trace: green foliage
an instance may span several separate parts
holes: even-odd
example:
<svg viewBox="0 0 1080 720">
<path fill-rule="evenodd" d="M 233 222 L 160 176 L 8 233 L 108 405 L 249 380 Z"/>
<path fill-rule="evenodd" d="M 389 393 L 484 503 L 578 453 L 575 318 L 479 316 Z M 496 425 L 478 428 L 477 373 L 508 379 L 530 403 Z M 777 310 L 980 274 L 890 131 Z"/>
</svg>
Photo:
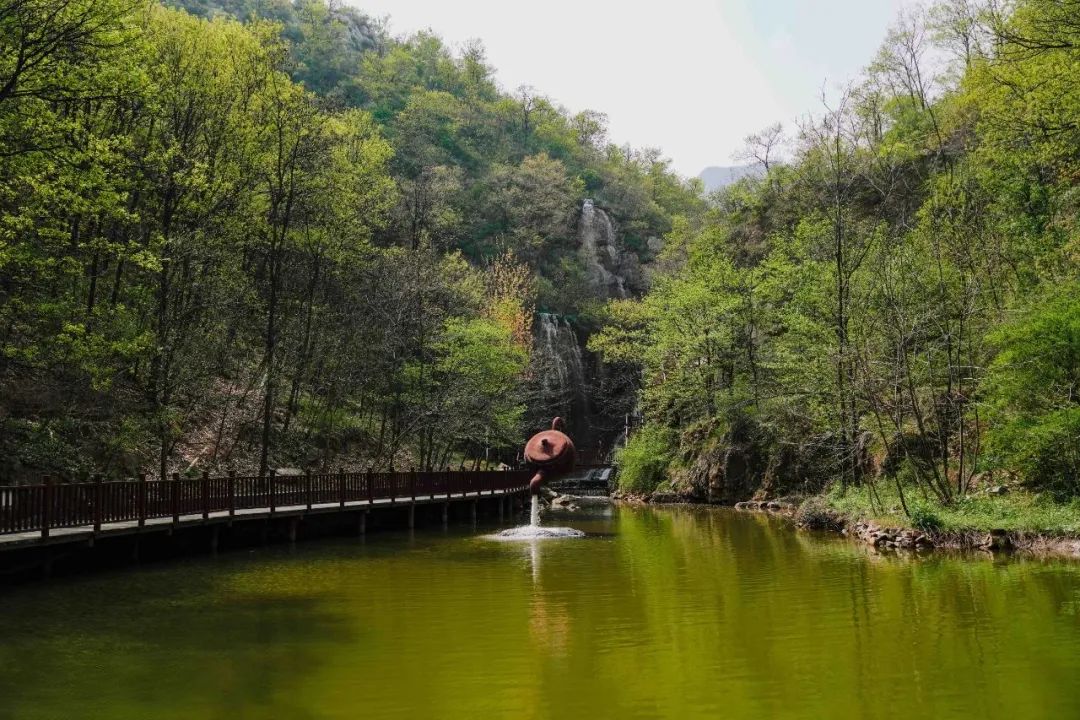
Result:
<svg viewBox="0 0 1080 720">
<path fill-rule="evenodd" d="M 453 52 L 430 32 L 398 40 L 357 11 L 314 0 L 262 3 L 234 0 L 182 2 L 191 13 L 121 0 L 36 1 L 14 5 L 0 24 L 0 282 L 0 446 L 21 474 L 99 464 L 119 473 L 150 467 L 161 473 L 200 464 L 332 463 L 336 452 L 362 447 L 367 465 L 429 465 L 519 445 L 527 393 L 523 388 L 538 286 L 544 303 L 573 318 L 594 314 L 596 304 L 577 254 L 575 221 L 585 193 L 618 199 L 618 220 L 636 233 L 660 233 L 674 211 L 698 208 L 695 191 L 673 175 L 659 155 L 605 147 L 602 115 L 570 115 L 530 89 L 501 93 L 478 44 Z M 491 260 L 497 256 L 526 274 L 496 289 Z"/>
<path fill-rule="evenodd" d="M 708 212 L 694 222 L 673 222 L 644 299 L 611 303 L 590 346 L 611 363 L 641 371 L 640 398 L 647 431 L 680 438 L 679 458 L 690 464 L 709 449 L 707 428 L 743 412 L 772 437 L 771 457 L 757 479 L 767 488 L 794 472 L 793 449 L 830 469 L 839 492 L 907 486 L 934 511 L 915 505 L 918 522 L 951 521 L 938 509 L 963 503 L 985 471 L 1019 472 L 1031 485 L 1062 497 L 1080 494 L 1080 297 L 1075 277 L 1080 276 L 1077 132 L 1080 9 L 1075 4 L 1025 0 L 990 13 L 948 3 L 898 20 L 860 81 L 802 127 L 785 162 L 768 147 L 778 128 L 749 137 L 747 154 L 768 165 L 764 178 L 746 179 L 713 196 Z M 926 59 L 933 53 L 951 65 L 945 74 L 933 72 Z"/>
<path fill-rule="evenodd" d="M 943 523 L 938 514 L 932 508 L 922 504 L 919 504 L 912 507 L 910 511 L 910 523 L 912 527 L 927 532 L 932 532 L 942 529 Z"/>
<path fill-rule="evenodd" d="M 823 498 L 829 508 L 848 517 L 870 519 L 887 526 L 914 527 L 917 520 L 931 523 L 923 528 L 951 532 L 980 531 L 997 528 L 1013 531 L 1040 532 L 1054 534 L 1074 534 L 1080 531 L 1080 497 L 1063 502 L 1046 493 L 1035 493 L 1019 490 L 1002 495 L 990 495 L 983 492 L 974 492 L 947 505 L 921 498 L 918 487 L 913 484 L 905 485 L 904 490 L 912 517 L 905 516 L 895 485 L 891 483 L 882 483 L 872 490 L 869 486 L 850 488 L 844 492 L 835 489 Z"/>
<path fill-rule="evenodd" d="M 987 399 L 995 421 L 989 437 L 992 451 L 999 453 L 1006 467 L 1020 471 L 1027 481 L 1037 487 L 1049 488 L 1060 494 L 1073 495 L 1080 491 L 1080 286 L 1074 282 L 1053 289 L 1033 301 L 1030 308 L 1017 319 L 997 329 L 990 338 L 1001 349 L 992 365 L 987 385 Z"/>
<path fill-rule="evenodd" d="M 646 427 L 632 436 L 626 446 L 617 453 L 616 462 L 619 470 L 618 477 L 620 487 L 623 491 L 638 493 L 648 493 L 654 491 L 658 485 L 668 479 L 667 472 L 673 458 L 670 433 L 660 428 Z"/>
</svg>

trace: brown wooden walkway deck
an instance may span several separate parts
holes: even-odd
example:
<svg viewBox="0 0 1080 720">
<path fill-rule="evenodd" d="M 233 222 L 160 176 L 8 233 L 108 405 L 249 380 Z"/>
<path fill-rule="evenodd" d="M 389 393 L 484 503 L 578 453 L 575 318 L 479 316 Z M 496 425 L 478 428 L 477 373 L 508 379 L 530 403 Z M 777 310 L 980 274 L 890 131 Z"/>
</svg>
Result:
<svg viewBox="0 0 1080 720">
<path fill-rule="evenodd" d="M 56 483 L 49 481 L 34 485 L 0 487 L 0 550 L 93 541 L 97 538 L 272 518 L 296 518 L 329 513 L 360 512 L 393 507 L 409 507 L 410 524 L 414 506 L 512 496 L 527 491 L 531 473 L 524 471 L 442 471 L 432 472 L 308 474 L 300 476 L 258 477 L 230 476 L 159 480 L 96 481 L 85 483 Z"/>
</svg>

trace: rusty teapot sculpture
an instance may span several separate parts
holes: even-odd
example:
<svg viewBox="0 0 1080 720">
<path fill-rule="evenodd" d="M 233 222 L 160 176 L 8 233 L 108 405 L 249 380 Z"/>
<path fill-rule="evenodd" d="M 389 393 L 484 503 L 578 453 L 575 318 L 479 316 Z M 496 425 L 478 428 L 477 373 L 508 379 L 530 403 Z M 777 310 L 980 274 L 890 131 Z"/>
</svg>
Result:
<svg viewBox="0 0 1080 720">
<path fill-rule="evenodd" d="M 535 469 L 535 474 L 529 484 L 531 494 L 538 495 L 543 484 L 556 477 L 571 471 L 575 465 L 576 453 L 574 442 L 563 432 L 564 424 L 561 417 L 555 417 L 551 429 L 536 434 L 525 444 L 524 457 L 527 464 Z"/>
</svg>

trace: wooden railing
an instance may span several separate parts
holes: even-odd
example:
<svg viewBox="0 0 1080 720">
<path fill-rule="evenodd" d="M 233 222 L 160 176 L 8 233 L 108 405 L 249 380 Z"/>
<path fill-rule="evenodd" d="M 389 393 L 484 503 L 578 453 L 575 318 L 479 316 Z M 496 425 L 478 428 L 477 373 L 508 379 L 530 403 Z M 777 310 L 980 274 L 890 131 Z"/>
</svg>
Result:
<svg viewBox="0 0 1080 720">
<path fill-rule="evenodd" d="M 178 523 L 181 516 L 221 514 L 235 515 L 237 511 L 263 509 L 272 513 L 281 508 L 323 506 L 358 502 L 372 504 L 385 500 L 408 502 L 427 499 L 524 490 L 532 474 L 527 471 L 502 471 L 462 471 L 325 473 L 282 476 L 242 476 L 231 473 L 224 477 L 182 478 L 175 474 L 167 480 L 149 480 L 144 476 L 134 480 L 57 483 L 47 478 L 40 485 L 0 486 L 0 534 L 40 531 L 43 537 L 48 537 L 50 529 L 88 526 L 99 532 L 104 524 L 136 521 L 141 527 L 149 519 L 170 517 Z"/>
</svg>

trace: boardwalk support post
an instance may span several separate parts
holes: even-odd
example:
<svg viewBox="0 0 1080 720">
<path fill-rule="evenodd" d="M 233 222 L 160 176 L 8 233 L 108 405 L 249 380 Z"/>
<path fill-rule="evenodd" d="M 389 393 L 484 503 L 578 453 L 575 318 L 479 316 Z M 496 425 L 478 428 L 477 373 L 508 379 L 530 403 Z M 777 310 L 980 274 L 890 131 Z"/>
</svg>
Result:
<svg viewBox="0 0 1080 720">
<path fill-rule="evenodd" d="M 52 515 L 55 489 L 54 491 L 53 478 L 47 475 L 43 477 L 42 502 L 42 507 L 41 516 L 42 520 L 41 535 L 42 539 L 47 539 L 50 534 L 50 529 L 52 522 Z"/>
<path fill-rule="evenodd" d="M 98 474 L 93 477 L 93 514 L 94 534 L 100 533 L 102 524 L 104 492 L 102 475 Z"/>
<path fill-rule="evenodd" d="M 227 476 L 227 491 L 228 513 L 230 518 L 235 517 L 236 505 L 235 499 L 236 497 L 236 472 L 233 470 L 229 470 Z"/>
<path fill-rule="evenodd" d="M 172 473 L 170 486 L 171 492 L 171 506 L 173 525 L 179 525 L 180 507 L 180 476 L 178 472 Z"/>
<path fill-rule="evenodd" d="M 147 516 L 147 477 L 145 473 L 138 474 L 137 499 L 137 504 L 138 526 L 140 529 L 144 528 Z M 137 546 L 136 548 L 136 561 L 137 559 Z"/>
</svg>

